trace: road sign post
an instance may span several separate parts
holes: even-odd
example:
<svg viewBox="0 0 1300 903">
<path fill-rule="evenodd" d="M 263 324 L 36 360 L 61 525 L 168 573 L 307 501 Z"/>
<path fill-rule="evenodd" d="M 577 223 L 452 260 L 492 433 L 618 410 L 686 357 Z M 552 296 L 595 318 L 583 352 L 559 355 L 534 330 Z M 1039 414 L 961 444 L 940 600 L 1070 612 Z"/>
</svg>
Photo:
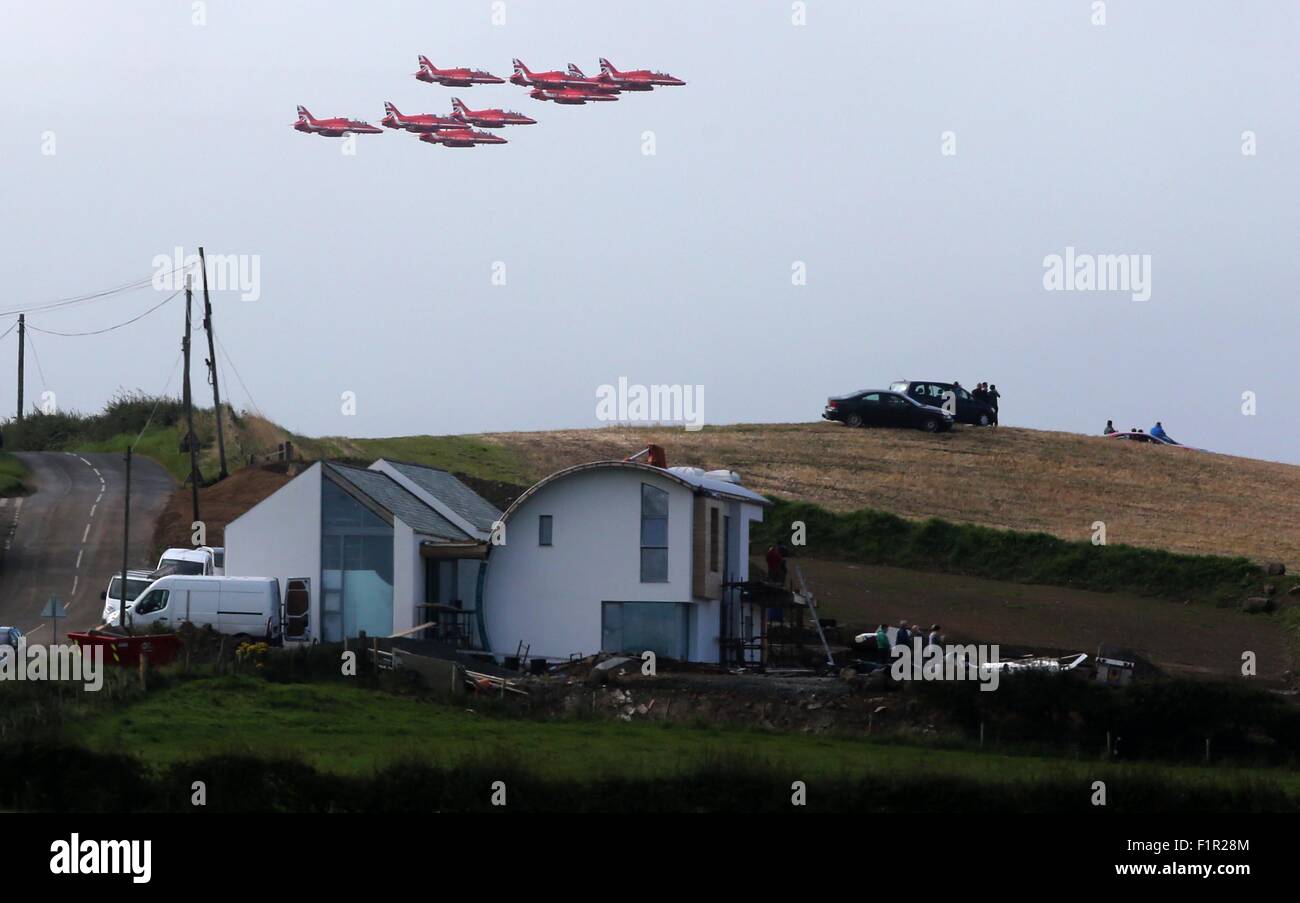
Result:
<svg viewBox="0 0 1300 903">
<path fill-rule="evenodd" d="M 67 616 L 67 608 L 57 596 L 52 594 L 49 600 L 41 611 L 41 617 L 52 619 L 52 630 L 54 639 L 52 645 L 57 644 L 58 634 L 58 620 Z"/>
</svg>

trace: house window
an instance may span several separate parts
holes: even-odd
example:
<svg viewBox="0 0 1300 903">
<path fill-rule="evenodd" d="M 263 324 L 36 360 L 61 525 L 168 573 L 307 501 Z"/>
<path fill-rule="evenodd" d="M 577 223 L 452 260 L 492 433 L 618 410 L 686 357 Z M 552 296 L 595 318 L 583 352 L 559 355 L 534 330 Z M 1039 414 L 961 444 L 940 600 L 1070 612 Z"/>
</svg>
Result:
<svg viewBox="0 0 1300 903">
<path fill-rule="evenodd" d="M 682 603 L 660 602 L 616 602 L 604 601 L 602 605 L 602 651 L 640 654 L 648 650 L 665 657 L 681 660 L 689 658 L 690 638 L 688 605 Z"/>
<path fill-rule="evenodd" d="M 336 642 L 364 631 L 371 636 L 388 636 L 393 630 L 394 539 L 392 527 L 330 480 L 322 480 L 321 513 L 321 629 L 324 642 Z"/>
<path fill-rule="evenodd" d="M 710 571 L 716 573 L 720 570 L 719 563 L 719 534 L 720 512 L 718 508 L 709 508 L 709 533 L 708 537 L 709 551 Z"/>
<path fill-rule="evenodd" d="M 538 541 L 540 546 L 552 546 L 553 517 L 550 515 L 539 515 L 539 530 Z"/>
<path fill-rule="evenodd" d="M 647 484 L 641 484 L 641 543 L 640 582 L 668 582 L 668 492 Z"/>
</svg>

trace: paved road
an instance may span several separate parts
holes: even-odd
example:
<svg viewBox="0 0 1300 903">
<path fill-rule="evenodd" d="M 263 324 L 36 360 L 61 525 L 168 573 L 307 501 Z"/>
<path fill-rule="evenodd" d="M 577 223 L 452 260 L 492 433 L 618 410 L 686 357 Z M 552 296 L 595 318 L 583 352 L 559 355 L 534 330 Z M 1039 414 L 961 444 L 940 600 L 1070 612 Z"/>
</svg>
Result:
<svg viewBox="0 0 1300 903">
<path fill-rule="evenodd" d="M 87 454 L 28 452 L 16 454 L 29 469 L 33 495 L 0 499 L 0 624 L 17 626 L 35 642 L 51 642 L 51 623 L 39 614 L 53 593 L 68 605 L 68 617 L 59 623 L 59 638 L 68 629 L 77 630 L 101 624 L 102 604 L 99 594 L 106 589 L 111 574 L 121 570 L 125 467 L 121 453 Z M 130 567 L 149 566 L 154 524 L 176 483 L 160 464 L 145 458 L 132 459 Z"/>
</svg>

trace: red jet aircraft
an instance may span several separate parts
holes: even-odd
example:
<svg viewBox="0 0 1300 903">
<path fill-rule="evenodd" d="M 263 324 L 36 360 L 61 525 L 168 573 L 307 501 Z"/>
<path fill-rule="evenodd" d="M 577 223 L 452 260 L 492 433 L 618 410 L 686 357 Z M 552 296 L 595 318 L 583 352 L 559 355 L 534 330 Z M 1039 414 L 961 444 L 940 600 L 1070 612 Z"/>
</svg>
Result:
<svg viewBox="0 0 1300 903">
<path fill-rule="evenodd" d="M 461 67 L 457 68 L 437 69 L 426 56 L 419 55 L 420 71 L 415 74 L 416 79 L 429 83 L 435 83 L 450 87 L 468 87 L 477 84 L 503 84 L 504 80 L 485 71 Z"/>
<path fill-rule="evenodd" d="M 459 98 L 454 97 L 451 99 L 453 110 L 453 116 L 458 120 L 469 125 L 478 126 L 482 128 L 498 128 L 510 125 L 519 125 L 536 124 L 536 120 L 517 112 L 494 108 L 490 109 L 472 110 L 465 105 Z"/>
<path fill-rule="evenodd" d="M 530 96 L 540 101 L 552 101 L 559 104 L 570 105 L 580 105 L 590 102 L 616 101 L 620 98 L 616 94 L 602 93 L 594 93 L 585 89 L 566 87 L 538 87 L 530 92 Z"/>
<path fill-rule="evenodd" d="M 506 139 L 496 135 L 464 126 L 459 129 L 448 129 L 424 133 L 419 136 L 421 141 L 433 144 L 441 144 L 448 147 L 471 147 L 477 144 L 502 144 L 507 143 Z"/>
<path fill-rule="evenodd" d="M 340 137 L 352 134 L 372 134 L 383 133 L 381 129 L 367 122 L 339 117 L 318 120 L 304 107 L 300 105 L 297 107 L 298 119 L 292 126 L 297 131 L 331 137 Z"/>
<path fill-rule="evenodd" d="M 404 115 L 390 102 L 385 102 L 384 106 L 387 115 L 381 120 L 381 124 L 388 128 L 405 130 L 414 133 L 433 132 L 446 129 L 463 129 L 465 124 L 462 120 L 450 116 L 444 117 L 431 114 L 424 114 Z"/>
<path fill-rule="evenodd" d="M 573 88 L 592 94 L 617 94 L 620 90 L 614 85 L 597 79 L 574 75 L 570 72 L 552 71 L 537 73 L 532 72 L 519 59 L 513 59 L 514 73 L 510 78 L 511 82 L 518 85 L 544 89 Z"/>
<path fill-rule="evenodd" d="M 640 82 L 616 84 L 608 75 L 602 72 L 600 76 L 588 77 L 576 64 L 570 63 L 568 67 L 568 73 L 576 79 L 580 79 L 584 82 L 591 82 L 620 91 L 627 91 L 646 92 L 653 91 L 654 86 L 647 83 Z"/>
<path fill-rule="evenodd" d="M 636 90 L 632 85 L 669 86 L 682 86 L 686 84 L 684 81 L 668 74 L 643 69 L 637 70 L 621 71 L 617 69 L 605 58 L 600 58 L 599 62 L 601 69 L 602 77 L 607 77 L 614 84 L 625 90 Z"/>
</svg>

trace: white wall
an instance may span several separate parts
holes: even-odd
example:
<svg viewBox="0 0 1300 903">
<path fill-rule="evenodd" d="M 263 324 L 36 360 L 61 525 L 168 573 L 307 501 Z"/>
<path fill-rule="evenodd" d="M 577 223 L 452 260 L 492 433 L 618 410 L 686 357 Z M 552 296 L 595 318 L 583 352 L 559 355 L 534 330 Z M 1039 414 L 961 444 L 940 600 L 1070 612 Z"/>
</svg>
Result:
<svg viewBox="0 0 1300 903">
<path fill-rule="evenodd" d="M 396 633 L 411 628 L 417 624 L 414 605 L 425 601 L 424 564 L 419 551 L 420 540 L 412 529 L 399 518 L 394 517 L 393 618 L 392 632 Z"/>
<path fill-rule="evenodd" d="M 691 602 L 689 656 L 696 661 L 718 661 L 721 602 L 692 599 L 692 543 L 693 491 L 673 478 L 642 470 L 600 468 L 580 471 L 544 486 L 509 515 L 504 546 L 490 546 L 484 595 L 484 611 L 489 643 L 497 654 L 513 654 L 520 640 L 531 645 L 530 654 L 557 658 L 598 652 L 601 647 L 601 602 L 608 601 Z M 645 481 L 669 492 L 669 580 L 665 583 L 640 582 L 640 538 L 641 484 Z M 729 569 L 736 579 L 747 579 L 749 520 L 761 520 L 762 510 L 756 505 L 731 501 L 726 505 L 732 533 Z M 538 517 L 545 514 L 553 516 L 553 546 L 538 546 Z"/>
<path fill-rule="evenodd" d="M 258 576 L 279 578 L 283 600 L 288 578 L 309 578 L 311 590 L 310 629 L 313 637 L 318 635 L 320 621 L 321 525 L 321 466 L 315 464 L 227 526 L 224 539 L 226 551 L 225 573 L 229 576 Z"/>
<path fill-rule="evenodd" d="M 592 654 L 601 650 L 601 601 L 691 601 L 691 526 L 693 493 L 674 479 L 639 470 L 610 469 L 583 470 L 544 486 L 512 512 L 506 524 L 506 543 L 490 547 L 484 595 L 484 617 L 493 653 L 514 654 L 520 640 L 531 646 L 530 655 L 563 658 L 575 653 Z M 665 583 L 640 583 L 641 483 L 650 483 L 669 492 L 669 580 Z M 538 546 L 538 517 L 544 513 L 553 516 L 553 546 Z"/>
</svg>

